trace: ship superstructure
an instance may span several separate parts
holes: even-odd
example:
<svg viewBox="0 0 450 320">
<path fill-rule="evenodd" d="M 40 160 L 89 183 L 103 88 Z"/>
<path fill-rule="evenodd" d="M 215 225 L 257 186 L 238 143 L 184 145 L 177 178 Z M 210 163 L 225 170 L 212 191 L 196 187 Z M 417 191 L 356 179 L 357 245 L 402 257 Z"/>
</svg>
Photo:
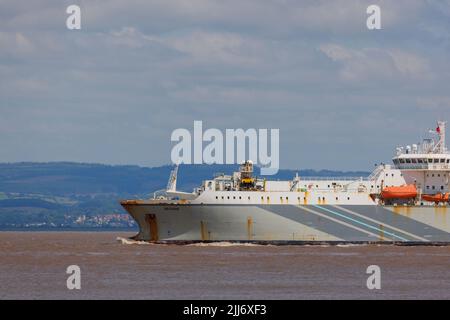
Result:
<svg viewBox="0 0 450 320">
<path fill-rule="evenodd" d="M 445 122 L 439 121 L 433 137 L 419 143 L 397 148 L 392 165 L 384 164 L 378 165 L 369 177 L 351 178 L 312 178 L 296 176 L 286 181 L 275 181 L 254 176 L 254 165 L 250 160 L 242 163 L 239 171 L 230 175 L 220 174 L 210 180 L 206 180 L 191 193 L 176 191 L 177 167 L 173 170 L 166 190 L 147 200 L 127 200 L 120 202 L 139 224 L 140 231 L 136 239 L 154 241 L 265 241 L 347 242 L 402 241 L 427 243 L 450 242 L 450 217 L 448 213 L 449 193 L 450 155 L 445 145 Z"/>
</svg>

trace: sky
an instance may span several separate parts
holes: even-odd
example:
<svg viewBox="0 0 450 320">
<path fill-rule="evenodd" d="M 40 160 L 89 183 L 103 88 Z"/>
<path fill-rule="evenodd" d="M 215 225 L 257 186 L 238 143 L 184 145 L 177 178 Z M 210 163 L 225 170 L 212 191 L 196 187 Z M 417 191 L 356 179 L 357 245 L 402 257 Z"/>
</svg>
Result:
<svg viewBox="0 0 450 320">
<path fill-rule="evenodd" d="M 70 1 L 52 0 L 0 0 L 0 162 L 37 161 L 68 161 L 155 166 L 170 163 L 171 132 L 179 127 L 193 130 L 194 120 L 202 120 L 204 128 L 276 128 L 280 130 L 280 167 L 294 169 L 372 170 L 375 163 L 390 162 L 396 146 L 416 143 L 432 128 L 436 128 L 436 119 L 450 120 L 450 0 L 396 0 L 388 1 L 338 0 L 334 1 L 248 0 L 157 0 L 153 1 L 135 0 Z M 68 30 L 66 8 L 73 3 L 81 7 L 81 30 Z M 371 3 L 381 7 L 381 30 L 368 30 L 366 9 Z"/>
</svg>

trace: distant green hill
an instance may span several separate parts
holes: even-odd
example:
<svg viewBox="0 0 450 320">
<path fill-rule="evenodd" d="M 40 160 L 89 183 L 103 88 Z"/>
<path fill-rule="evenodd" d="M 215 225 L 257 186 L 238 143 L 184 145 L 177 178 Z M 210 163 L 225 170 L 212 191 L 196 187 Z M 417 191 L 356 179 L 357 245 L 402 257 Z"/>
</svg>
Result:
<svg viewBox="0 0 450 320">
<path fill-rule="evenodd" d="M 76 219 L 81 216 L 92 217 L 92 221 L 98 221 L 93 217 L 101 215 L 125 213 L 118 203 L 119 199 L 130 198 L 147 198 L 155 191 L 165 189 L 172 166 L 148 167 L 117 165 L 117 166 L 97 164 L 62 162 L 51 162 L 49 163 L 6 163 L 0 164 L 0 228 L 37 226 L 54 227 L 69 226 L 76 227 L 81 224 Z M 204 180 L 219 172 L 230 173 L 237 170 L 237 165 L 182 165 L 179 169 L 177 188 L 181 190 L 190 191 Z M 368 172 L 347 172 L 324 170 L 298 170 L 299 176 L 367 176 Z M 291 179 L 297 171 L 291 170 L 280 170 L 278 174 L 269 179 Z"/>
</svg>

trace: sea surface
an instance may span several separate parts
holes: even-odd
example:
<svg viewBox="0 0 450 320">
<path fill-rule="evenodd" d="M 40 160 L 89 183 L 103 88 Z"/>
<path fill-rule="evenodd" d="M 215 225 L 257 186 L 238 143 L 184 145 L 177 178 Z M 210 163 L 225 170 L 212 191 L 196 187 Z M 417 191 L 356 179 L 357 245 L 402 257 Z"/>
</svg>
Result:
<svg viewBox="0 0 450 320">
<path fill-rule="evenodd" d="M 271 299 L 450 299 L 450 246 L 403 246 L 381 245 L 308 246 L 234 245 L 229 243 L 182 245 L 156 245 L 126 240 L 134 233 L 119 232 L 0 232 L 0 299 L 252 299 L 256 300 Z M 68 290 L 66 283 L 68 276 L 65 271 L 69 265 L 78 265 L 81 271 L 81 290 Z M 381 289 L 369 290 L 366 285 L 369 276 L 366 272 L 368 265 L 378 265 L 381 271 Z"/>
</svg>

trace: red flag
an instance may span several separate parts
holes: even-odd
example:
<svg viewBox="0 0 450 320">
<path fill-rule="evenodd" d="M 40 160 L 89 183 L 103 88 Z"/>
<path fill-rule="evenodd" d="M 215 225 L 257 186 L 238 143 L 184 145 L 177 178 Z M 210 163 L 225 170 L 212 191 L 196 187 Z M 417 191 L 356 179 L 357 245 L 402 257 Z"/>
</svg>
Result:
<svg viewBox="0 0 450 320">
<path fill-rule="evenodd" d="M 436 132 L 439 133 L 440 133 L 440 129 L 439 125 L 436 129 Z"/>
</svg>

